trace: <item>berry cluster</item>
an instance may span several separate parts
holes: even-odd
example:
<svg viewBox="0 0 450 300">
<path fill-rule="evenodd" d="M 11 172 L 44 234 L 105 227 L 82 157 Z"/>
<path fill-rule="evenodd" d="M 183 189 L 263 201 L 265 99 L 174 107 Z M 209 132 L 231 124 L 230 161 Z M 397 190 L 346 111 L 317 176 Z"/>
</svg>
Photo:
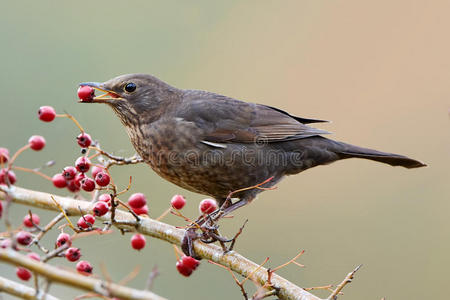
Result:
<svg viewBox="0 0 450 300">
<path fill-rule="evenodd" d="M 180 260 L 177 261 L 176 266 L 177 269 L 180 274 L 187 277 L 191 275 L 195 269 L 199 266 L 200 262 L 197 260 L 189 256 L 182 256 Z"/>
<path fill-rule="evenodd" d="M 30 231 L 23 230 L 19 231 L 15 234 L 13 239 L 7 238 L 0 240 L 0 248 L 6 249 L 7 248 L 11 248 L 16 251 L 30 251 L 26 248 L 20 248 L 20 246 L 29 247 L 37 237 L 32 231 L 40 230 L 38 226 L 40 223 L 40 217 L 36 214 L 27 214 L 23 219 L 22 223 L 25 228 L 29 228 Z M 78 248 L 72 247 L 72 238 L 69 234 L 62 232 L 58 236 L 55 242 L 55 248 L 66 247 L 67 249 L 63 253 L 67 260 L 71 262 L 78 261 L 81 257 L 81 250 Z M 86 261 L 80 261 L 76 266 L 76 268 L 81 274 L 88 275 L 92 274 L 93 269 L 90 263 Z M 16 273 L 17 277 L 22 280 L 27 281 L 32 277 L 32 272 L 24 267 L 16 267 Z M 31 252 L 27 254 L 28 257 L 37 261 L 40 261 L 40 256 L 36 253 Z M 88 216 L 84 216 L 85 219 L 94 222 Z M 0 211 L 2 206 L 0 201 Z"/>
<path fill-rule="evenodd" d="M 93 164 L 90 160 L 99 155 L 103 155 L 90 135 L 86 133 L 74 118 L 68 114 L 58 115 L 52 106 L 41 106 L 38 112 L 39 119 L 44 122 L 52 122 L 58 117 L 66 117 L 70 119 L 77 125 L 81 132 L 75 139 L 81 150 L 82 156 L 78 157 L 73 164 L 65 167 L 61 172 L 54 175 L 51 180 L 55 188 L 67 188 L 70 192 L 77 193 L 81 191 L 90 192 L 97 190 L 106 190 L 112 193 L 94 194 L 98 199 L 93 205 L 91 214 L 84 214 L 77 221 L 77 228 L 73 228 L 76 232 L 83 231 L 100 230 L 94 226 L 97 217 L 102 217 L 123 202 L 119 201 L 112 203 L 120 193 L 116 193 L 116 186 L 112 183 L 108 169 L 102 165 Z M 16 176 L 13 170 L 25 168 L 14 168 L 13 161 L 23 151 L 29 148 L 35 151 L 40 151 L 45 147 L 46 141 L 42 136 L 34 135 L 29 138 L 28 143 L 11 156 L 8 149 L 0 147 L 0 184 L 10 185 L 16 183 Z M 0 247 L 5 248 L 9 247 L 21 252 L 21 247 L 28 247 L 36 241 L 36 232 L 40 231 L 39 225 L 41 221 L 38 215 L 31 213 L 23 217 L 23 225 L 25 229 L 17 232 L 13 239 L 0 239 Z M 72 237 L 67 233 L 61 232 L 54 243 L 56 249 L 61 248 L 62 252 L 58 254 L 71 262 L 78 262 L 76 266 L 77 271 L 85 275 L 92 275 L 93 267 L 88 261 L 80 261 L 82 254 L 79 248 L 72 246 Z M 128 207 L 137 215 L 148 215 L 149 210 L 146 196 L 142 193 L 134 193 L 128 199 Z M 189 256 L 182 255 L 176 262 L 176 268 L 180 274 L 187 277 L 193 273 L 199 265 L 199 261 Z M 163 216 L 169 212 L 182 216 L 179 211 L 185 207 L 186 199 L 181 195 L 174 195 L 170 201 L 170 206 Z M 199 211 L 206 216 L 218 209 L 218 203 L 212 199 L 203 199 L 199 205 Z M 82 102 L 92 102 L 95 96 L 95 91 L 91 87 L 83 86 L 78 89 L 78 96 Z M 146 247 L 146 238 L 141 234 L 137 233 L 131 236 L 130 243 L 132 248 L 139 251 Z M 16 272 L 18 277 L 23 280 L 29 280 L 32 276 L 32 272 L 22 267 L 18 267 Z M 29 253 L 29 257 L 36 260 L 40 260 L 39 254 Z M 0 200 L 0 218 L 3 211 L 3 205 Z M 93 149 L 98 153 L 89 156 L 89 152 Z"/>
<path fill-rule="evenodd" d="M 144 214 L 144 215 L 148 214 L 148 209 L 146 196 L 142 193 L 135 193 L 130 196 L 128 200 L 128 204 L 132 210 L 132 211 L 138 215 L 140 215 Z"/>
</svg>

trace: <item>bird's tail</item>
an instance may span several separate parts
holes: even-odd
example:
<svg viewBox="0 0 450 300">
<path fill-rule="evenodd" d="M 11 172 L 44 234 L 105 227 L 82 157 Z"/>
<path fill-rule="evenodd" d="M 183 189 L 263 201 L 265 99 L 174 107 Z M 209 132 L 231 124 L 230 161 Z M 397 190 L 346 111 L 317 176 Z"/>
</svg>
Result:
<svg viewBox="0 0 450 300">
<path fill-rule="evenodd" d="M 332 141 L 336 143 L 332 150 L 338 155 L 340 159 L 353 158 L 360 158 L 367 159 L 384 163 L 394 166 L 401 166 L 407 168 L 415 168 L 422 167 L 426 166 L 426 164 L 399 154 L 388 153 L 366 148 L 364 148 L 341 142 Z"/>
</svg>

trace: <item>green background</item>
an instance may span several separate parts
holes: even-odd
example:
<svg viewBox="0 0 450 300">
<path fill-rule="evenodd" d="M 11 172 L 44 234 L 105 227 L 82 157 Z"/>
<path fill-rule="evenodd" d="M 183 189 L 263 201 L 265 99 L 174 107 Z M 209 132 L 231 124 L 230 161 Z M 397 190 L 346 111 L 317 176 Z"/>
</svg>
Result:
<svg viewBox="0 0 450 300">
<path fill-rule="evenodd" d="M 307 251 L 299 261 L 307 266 L 301 269 L 293 265 L 280 270 L 279 274 L 304 287 L 339 283 L 357 264 L 364 264 L 353 283 L 345 289 L 343 299 L 448 299 L 450 234 L 450 155 L 449 121 L 450 75 L 449 2 L 408 0 L 348 1 L 313 0 L 301 1 L 3 1 L 0 13 L 0 145 L 15 150 L 25 144 L 31 134 L 46 136 L 48 146 L 40 153 L 28 152 L 19 157 L 18 165 L 36 168 L 49 160 L 56 160 L 56 165 L 45 173 L 52 175 L 78 158 L 79 149 L 74 140 L 78 130 L 66 119 L 47 124 L 37 120 L 36 113 L 40 105 L 53 105 L 59 113 L 66 111 L 74 115 L 94 138 L 99 139 L 105 149 L 126 156 L 134 153 L 123 127 L 107 106 L 77 104 L 76 85 L 83 81 L 103 81 L 124 73 L 150 73 L 179 88 L 203 89 L 250 101 L 276 106 L 298 116 L 326 119 L 334 122 L 319 126 L 334 133 L 333 138 L 355 144 L 407 155 L 430 164 L 428 168 L 408 170 L 361 160 L 346 160 L 287 178 L 279 184 L 278 190 L 266 192 L 250 205 L 238 211 L 234 219 L 222 221 L 223 231 L 231 236 L 247 217 L 249 222 L 236 247 L 238 252 L 258 263 L 270 256 L 267 266 L 274 267 L 290 259 L 303 248 Z M 100 276 L 100 264 L 104 263 L 111 277 L 118 282 L 137 265 L 141 266 L 140 275 L 128 284 L 141 289 L 152 267 L 157 264 L 161 272 L 155 283 L 154 292 L 171 299 L 240 299 L 240 291 L 227 272 L 204 261 L 197 272 L 187 279 L 177 274 L 172 246 L 152 238 L 142 252 L 131 250 L 128 236 L 116 234 L 104 237 L 89 237 L 76 242 Z M 134 179 L 132 192 L 144 192 L 148 196 L 151 216 L 156 217 L 167 208 L 172 194 L 181 193 L 187 197 L 186 215 L 196 217 L 198 201 L 204 196 L 190 193 L 159 178 L 145 165 L 113 169 L 114 180 L 124 187 L 130 174 Z M 17 185 L 65 195 L 66 191 L 55 191 L 50 183 L 38 177 L 20 173 Z M 54 284 L 49 291 L 65 300 L 83 293 Z M 12 212 L 18 226 L 27 208 L 15 204 Z M 13 267 L 0 263 L 0 274 L 15 279 Z M 165 221 L 182 226 L 181 220 L 169 215 Z M 39 212 L 44 222 L 50 220 L 54 213 Z M 50 247 L 55 236 L 49 236 L 45 243 Z M 62 259 L 53 263 L 73 266 Z"/>
</svg>

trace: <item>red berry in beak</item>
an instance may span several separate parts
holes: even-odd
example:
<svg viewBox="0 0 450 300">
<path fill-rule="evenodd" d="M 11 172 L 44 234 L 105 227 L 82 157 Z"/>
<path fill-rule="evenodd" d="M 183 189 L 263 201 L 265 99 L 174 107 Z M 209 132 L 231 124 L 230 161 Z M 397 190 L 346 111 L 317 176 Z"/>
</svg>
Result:
<svg viewBox="0 0 450 300">
<path fill-rule="evenodd" d="M 95 91 L 92 87 L 86 86 L 80 86 L 78 89 L 77 93 L 79 98 L 82 102 L 88 102 L 92 101 L 95 96 Z"/>
</svg>

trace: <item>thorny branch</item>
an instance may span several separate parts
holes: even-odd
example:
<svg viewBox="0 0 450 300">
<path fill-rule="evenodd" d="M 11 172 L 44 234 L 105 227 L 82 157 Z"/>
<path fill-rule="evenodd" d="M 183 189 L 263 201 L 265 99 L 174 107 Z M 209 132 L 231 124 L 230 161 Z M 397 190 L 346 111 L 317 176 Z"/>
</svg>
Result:
<svg viewBox="0 0 450 300">
<path fill-rule="evenodd" d="M 55 201 L 52 200 L 52 195 L 42 192 L 35 191 L 13 186 L 9 187 L 4 186 L 0 186 L 0 188 L 4 193 L 0 193 L 0 199 L 4 199 L 10 196 L 13 202 L 55 211 L 63 210 L 69 216 L 75 216 L 92 212 L 93 204 L 87 201 L 82 201 L 64 197 L 54 196 Z M 223 253 L 223 251 L 219 246 L 210 244 L 205 244 L 195 240 L 194 244 L 195 252 L 203 258 L 213 261 L 229 268 L 233 271 L 245 277 L 251 274 L 254 279 L 259 285 L 263 286 L 267 284 L 268 276 L 268 270 L 252 262 L 234 251 Z M 140 218 L 140 223 L 128 212 L 121 210 L 115 210 L 115 217 L 116 223 L 114 224 L 117 228 L 132 231 L 137 231 L 142 234 L 151 236 L 168 242 L 173 244 L 180 245 L 184 234 L 184 230 L 175 228 L 176 227 L 148 218 Z M 272 272 L 270 280 L 271 285 L 266 287 L 271 290 L 276 288 L 277 292 L 277 296 L 281 299 L 312 300 L 319 300 L 319 298 Z M 104 221 L 110 221 L 110 213 L 98 218 Z"/>
<path fill-rule="evenodd" d="M 339 284 L 333 292 L 327 299 L 328 300 L 336 300 L 338 295 L 347 284 L 352 282 L 355 273 L 360 269 L 362 265 L 358 265 L 354 270 L 347 274 L 347 275 L 343 281 Z"/>
</svg>

